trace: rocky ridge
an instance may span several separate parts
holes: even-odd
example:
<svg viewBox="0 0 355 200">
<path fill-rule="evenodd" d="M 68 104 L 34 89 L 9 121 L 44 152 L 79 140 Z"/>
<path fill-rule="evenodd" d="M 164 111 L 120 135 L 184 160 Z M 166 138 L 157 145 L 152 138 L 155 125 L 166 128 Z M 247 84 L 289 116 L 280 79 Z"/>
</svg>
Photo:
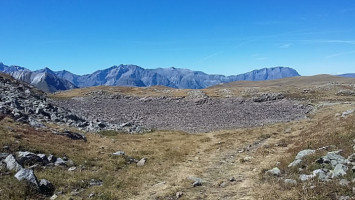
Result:
<svg viewBox="0 0 355 200">
<path fill-rule="evenodd" d="M 15 78 L 29 83 L 46 92 L 56 92 L 56 91 L 72 89 L 78 87 L 87 87 L 104 85 L 111 86 L 128 86 L 145 87 L 159 85 L 173 88 L 190 89 L 200 89 L 224 83 L 243 80 L 255 81 L 270 80 L 296 76 L 299 76 L 298 72 L 292 68 L 284 67 L 265 68 L 237 75 L 228 76 L 207 74 L 200 71 L 193 71 L 188 69 L 184 69 L 172 67 L 168 68 L 147 69 L 134 65 L 124 65 L 114 66 L 85 75 L 77 75 L 65 70 L 56 72 L 54 72 L 48 68 L 32 71 L 22 67 L 16 66 L 7 66 L 0 62 L 0 71 L 11 75 Z"/>
</svg>

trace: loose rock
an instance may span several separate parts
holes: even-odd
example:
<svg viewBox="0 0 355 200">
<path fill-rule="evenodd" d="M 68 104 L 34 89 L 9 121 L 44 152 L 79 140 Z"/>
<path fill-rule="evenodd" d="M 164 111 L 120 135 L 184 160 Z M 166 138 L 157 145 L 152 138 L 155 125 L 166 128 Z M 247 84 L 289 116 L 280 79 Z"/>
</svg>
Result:
<svg viewBox="0 0 355 200">
<path fill-rule="evenodd" d="M 22 169 L 18 171 L 15 175 L 15 176 L 19 181 L 24 180 L 25 180 L 30 183 L 36 186 L 37 188 L 38 186 L 38 181 L 33 171 L 33 170 L 22 168 Z"/>
<path fill-rule="evenodd" d="M 279 168 L 276 167 L 272 169 L 265 172 L 267 174 L 275 176 L 280 176 L 281 174 L 281 172 Z"/>
<path fill-rule="evenodd" d="M 39 184 L 39 188 L 41 193 L 47 195 L 53 195 L 53 194 L 55 190 L 55 188 L 53 184 L 47 180 L 45 179 L 41 179 Z"/>
</svg>

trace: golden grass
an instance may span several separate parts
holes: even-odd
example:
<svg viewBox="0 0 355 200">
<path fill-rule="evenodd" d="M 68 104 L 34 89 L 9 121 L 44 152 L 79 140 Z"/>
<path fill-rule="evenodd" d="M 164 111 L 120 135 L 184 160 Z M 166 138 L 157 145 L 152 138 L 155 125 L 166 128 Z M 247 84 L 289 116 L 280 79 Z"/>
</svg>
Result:
<svg viewBox="0 0 355 200">
<path fill-rule="evenodd" d="M 15 123 L 10 118 L 5 118 L 0 123 L 0 146 L 10 146 L 11 152 L 15 152 L 19 150 L 26 150 L 37 153 L 53 154 L 60 157 L 65 156 L 74 161 L 78 169 L 74 172 L 69 172 L 66 168 L 60 167 L 34 170 L 38 178 L 45 178 L 52 182 L 56 187 L 56 191 L 63 191 L 66 195 L 60 197 L 66 199 L 70 197 L 73 190 L 78 189 L 85 189 L 77 196 L 85 199 L 92 191 L 100 195 L 99 199 L 122 199 L 131 198 L 140 193 L 142 188 L 153 185 L 161 181 L 161 177 L 165 175 L 169 170 L 172 167 L 183 161 L 186 156 L 194 152 L 198 147 L 197 142 L 206 138 L 202 135 L 191 135 L 181 132 L 159 131 L 142 135 L 136 135 L 118 134 L 114 136 L 104 136 L 97 134 L 85 134 L 89 142 L 78 141 L 74 141 L 62 136 L 58 136 L 46 131 L 36 130 L 30 127 Z M 11 189 L 17 184 L 12 175 L 8 176 L 1 176 L 0 187 L 2 191 L 0 194 L 0 199 L 11 196 L 11 199 L 22 199 L 24 195 L 25 187 L 19 187 L 15 190 Z M 138 167 L 134 164 L 127 164 L 125 159 L 120 156 L 114 156 L 112 153 L 120 150 L 125 151 L 126 155 L 138 159 L 147 158 L 147 164 L 142 167 Z M 104 184 L 102 187 L 88 187 L 88 180 L 95 179 L 102 180 Z"/>
</svg>

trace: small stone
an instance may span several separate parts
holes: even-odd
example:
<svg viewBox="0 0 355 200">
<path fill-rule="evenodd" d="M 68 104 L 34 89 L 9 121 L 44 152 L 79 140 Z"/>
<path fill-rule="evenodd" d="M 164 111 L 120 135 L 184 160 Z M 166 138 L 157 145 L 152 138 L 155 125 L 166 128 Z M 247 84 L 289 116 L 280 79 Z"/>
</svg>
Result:
<svg viewBox="0 0 355 200">
<path fill-rule="evenodd" d="M 15 175 L 15 179 L 16 177 L 19 181 L 24 180 L 25 180 L 30 183 L 36 185 L 34 186 L 38 186 L 38 181 L 33 171 L 34 170 L 28 169 L 22 168 L 22 169 L 18 171 Z"/>
<path fill-rule="evenodd" d="M 181 198 L 183 196 L 183 192 L 182 191 L 178 191 L 176 194 L 176 198 Z"/>
<path fill-rule="evenodd" d="M 219 186 L 223 188 L 227 186 L 228 183 L 224 181 L 219 185 Z"/>
<path fill-rule="evenodd" d="M 338 200 L 350 200 L 350 197 L 348 196 L 340 196 Z"/>
<path fill-rule="evenodd" d="M 146 158 L 142 158 L 141 160 L 137 162 L 137 166 L 144 166 L 146 161 Z"/>
<path fill-rule="evenodd" d="M 63 161 L 65 160 L 61 158 L 57 158 L 54 164 L 56 165 L 54 166 L 58 166 L 62 165 L 66 166 L 66 161 Z"/>
<path fill-rule="evenodd" d="M 332 178 L 336 178 L 337 177 L 346 175 L 346 171 L 348 170 L 348 167 L 342 164 L 337 164 L 334 169 L 333 172 Z"/>
<path fill-rule="evenodd" d="M 51 196 L 50 200 L 54 200 L 58 198 L 58 195 L 54 194 L 55 195 Z"/>
<path fill-rule="evenodd" d="M 123 151 L 118 151 L 112 154 L 118 156 L 125 155 L 125 152 Z"/>
<path fill-rule="evenodd" d="M 100 180 L 91 179 L 89 183 L 90 186 L 102 186 L 103 184 L 104 183 Z"/>
<path fill-rule="evenodd" d="M 340 185 L 343 186 L 348 186 L 350 182 L 351 181 L 349 181 L 345 179 L 341 179 L 339 182 Z"/>
<path fill-rule="evenodd" d="M 295 160 L 287 166 L 290 168 L 291 167 L 294 167 L 301 163 L 303 161 L 301 159 L 297 159 Z"/>
<path fill-rule="evenodd" d="M 50 154 L 47 158 L 49 162 L 53 163 L 56 162 L 57 158 L 53 155 Z"/>
<path fill-rule="evenodd" d="M 76 167 L 72 166 L 74 167 L 71 167 L 67 170 L 70 171 L 75 171 L 76 169 Z"/>
<path fill-rule="evenodd" d="M 95 193 L 90 193 L 88 196 L 88 198 L 93 198 L 95 195 Z"/>
<path fill-rule="evenodd" d="M 53 184 L 47 180 L 45 179 L 41 179 L 40 183 L 39 184 L 39 188 L 41 193 L 47 195 L 53 195 L 53 194 L 55 190 L 55 188 Z"/>
<path fill-rule="evenodd" d="M 298 153 L 295 158 L 297 160 L 298 159 L 302 159 L 304 157 L 312 154 L 315 153 L 315 150 L 309 149 L 305 149 L 307 150 L 303 150 Z"/>
<path fill-rule="evenodd" d="M 299 177 L 299 179 L 303 182 L 311 179 L 315 177 L 312 175 L 301 174 Z"/>
<path fill-rule="evenodd" d="M 250 156 L 247 156 L 243 158 L 242 161 L 244 162 L 248 162 L 252 160 L 254 158 Z"/>
<path fill-rule="evenodd" d="M 196 181 L 192 184 L 193 187 L 202 186 L 202 185 L 201 181 L 198 180 Z"/>
<path fill-rule="evenodd" d="M 267 174 L 275 176 L 280 176 L 281 174 L 281 172 L 279 168 L 276 167 L 272 169 L 265 172 Z"/>
<path fill-rule="evenodd" d="M 284 181 L 285 185 L 290 186 L 292 186 L 297 185 L 297 181 L 293 179 L 285 179 Z"/>
<path fill-rule="evenodd" d="M 353 194 L 355 194 L 355 187 L 353 187 L 352 190 Z"/>
<path fill-rule="evenodd" d="M 236 181 L 235 177 L 230 177 L 232 178 L 229 178 L 230 183 L 231 182 L 235 182 Z"/>
</svg>

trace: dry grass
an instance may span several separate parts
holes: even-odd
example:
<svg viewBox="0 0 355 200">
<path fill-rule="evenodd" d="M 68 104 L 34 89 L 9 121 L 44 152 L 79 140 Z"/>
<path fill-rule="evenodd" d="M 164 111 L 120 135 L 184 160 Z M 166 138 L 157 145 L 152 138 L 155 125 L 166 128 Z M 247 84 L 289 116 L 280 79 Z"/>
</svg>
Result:
<svg viewBox="0 0 355 200">
<path fill-rule="evenodd" d="M 298 179 L 299 173 L 297 169 L 293 168 L 287 168 L 288 164 L 294 160 L 294 156 L 300 151 L 304 149 L 317 149 L 321 147 L 330 147 L 326 150 L 318 151 L 317 153 L 307 157 L 303 160 L 301 165 L 306 166 L 302 173 L 309 174 L 314 170 L 323 167 L 315 162 L 315 160 L 324 155 L 329 151 L 344 150 L 341 154 L 345 157 L 353 153 L 353 141 L 355 138 L 355 116 L 350 116 L 344 119 L 335 116 L 335 113 L 343 112 L 352 106 L 346 105 L 337 105 L 331 107 L 322 109 L 314 118 L 310 126 L 303 130 L 294 138 L 293 138 L 288 142 L 292 144 L 292 147 L 287 149 L 283 157 L 279 157 L 280 164 L 277 166 L 283 171 L 283 178 L 287 178 Z M 284 179 L 270 177 L 261 173 L 262 189 L 265 192 L 259 193 L 259 198 L 266 199 L 336 199 L 342 196 L 353 196 L 352 187 L 355 186 L 353 182 L 348 186 L 339 186 L 339 178 L 329 182 L 321 182 L 314 180 L 300 183 L 295 187 L 290 188 L 285 186 L 282 181 Z M 346 177 L 350 181 L 354 179 L 354 175 L 350 169 Z M 268 165 L 264 170 L 274 167 L 273 165 Z"/>
<path fill-rule="evenodd" d="M 86 134 L 88 142 L 78 141 L 74 141 L 62 136 L 57 136 L 46 131 L 36 130 L 30 127 L 15 123 L 10 118 L 5 118 L 0 123 L 0 146 L 10 146 L 10 152 L 15 152 L 19 150 L 26 150 L 37 153 L 53 154 L 60 157 L 65 156 L 73 160 L 78 168 L 76 172 L 70 172 L 65 168 L 60 167 L 34 170 L 38 178 L 45 178 L 52 182 L 56 187 L 56 191 L 61 191 L 67 195 L 61 196 L 64 199 L 71 197 L 71 192 L 76 189 L 80 189 L 79 196 L 73 196 L 74 199 L 81 198 L 85 198 L 92 192 L 100 194 L 99 199 L 120 199 L 133 198 L 141 192 L 142 188 L 151 186 L 162 180 L 161 177 L 165 175 L 169 170 L 172 167 L 183 161 L 186 156 L 196 151 L 198 147 L 197 142 L 206 138 L 202 135 L 188 135 L 182 132 L 175 132 L 165 131 L 155 132 L 143 135 L 136 135 L 118 134 L 114 136 L 104 136 L 97 134 Z M 19 185 L 12 175 L 1 174 L 0 188 L 2 190 L 0 198 L 21 199 L 26 195 L 25 185 Z M 123 157 L 111 155 L 118 150 L 125 151 L 128 156 L 139 159 L 144 157 L 148 159 L 146 165 L 142 167 L 138 167 L 134 164 L 128 164 Z M 95 179 L 102 180 L 104 184 L 102 187 L 88 187 L 88 180 Z M 32 196 L 34 199 L 39 198 L 36 196 Z"/>
</svg>

